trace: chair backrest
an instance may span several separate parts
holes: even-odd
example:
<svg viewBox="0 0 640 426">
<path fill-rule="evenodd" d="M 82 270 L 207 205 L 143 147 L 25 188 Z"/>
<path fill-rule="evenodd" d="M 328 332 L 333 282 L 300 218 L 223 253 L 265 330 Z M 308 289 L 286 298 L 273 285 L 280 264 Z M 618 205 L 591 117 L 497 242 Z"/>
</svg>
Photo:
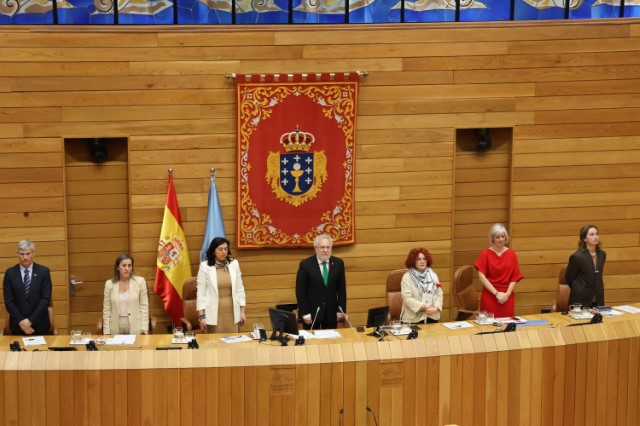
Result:
<svg viewBox="0 0 640 426">
<path fill-rule="evenodd" d="M 388 274 L 386 282 L 386 294 L 387 304 L 389 307 L 389 313 L 387 319 L 388 324 L 391 320 L 395 318 L 400 318 L 402 308 L 401 283 L 402 278 L 407 271 L 407 269 L 400 269 L 392 271 Z"/>
<path fill-rule="evenodd" d="M 473 284 L 473 279 L 474 269 L 473 265 L 465 265 L 460 267 L 454 272 L 452 293 L 458 312 L 456 319 L 459 320 L 463 320 L 473 316 L 473 313 L 477 312 L 479 305 L 479 300 L 477 292 Z"/>
<path fill-rule="evenodd" d="M 566 266 L 563 266 L 559 273 L 559 280 L 558 291 L 557 295 L 556 300 L 552 308 L 553 311 L 557 312 L 568 311 L 568 303 L 570 292 L 570 288 L 568 285 L 565 277 L 566 273 Z"/>
<path fill-rule="evenodd" d="M 196 333 L 200 331 L 198 314 L 196 309 L 197 293 L 197 277 L 191 277 L 185 281 L 182 291 L 183 313 L 183 319 L 188 320 L 183 322 L 187 330 L 196 332 Z"/>
<path fill-rule="evenodd" d="M 46 334 L 51 335 L 57 335 L 58 331 L 55 325 L 54 317 L 53 304 L 53 300 L 51 300 L 48 309 L 48 313 L 51 326 L 49 332 Z M 2 335 L 12 335 L 10 327 L 10 315 L 6 308 L 5 304 L 5 321 L 4 328 L 2 331 Z"/>
</svg>

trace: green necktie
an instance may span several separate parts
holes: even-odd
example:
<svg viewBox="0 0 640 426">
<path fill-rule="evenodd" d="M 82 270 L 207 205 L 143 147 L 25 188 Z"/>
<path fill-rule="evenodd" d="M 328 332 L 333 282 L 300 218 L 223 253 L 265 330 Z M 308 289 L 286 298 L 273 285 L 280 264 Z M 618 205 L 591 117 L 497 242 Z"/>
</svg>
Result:
<svg viewBox="0 0 640 426">
<path fill-rule="evenodd" d="M 322 262 L 322 275 L 325 287 L 326 285 L 327 287 L 328 279 L 328 268 L 326 260 L 325 262 Z"/>
</svg>

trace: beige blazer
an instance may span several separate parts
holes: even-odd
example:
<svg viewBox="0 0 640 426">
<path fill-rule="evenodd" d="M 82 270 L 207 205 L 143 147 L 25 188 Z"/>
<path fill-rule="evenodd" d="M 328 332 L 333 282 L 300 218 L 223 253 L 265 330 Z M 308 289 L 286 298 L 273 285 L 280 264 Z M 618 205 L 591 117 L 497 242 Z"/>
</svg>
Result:
<svg viewBox="0 0 640 426">
<path fill-rule="evenodd" d="M 403 322 L 414 323 L 422 321 L 428 317 L 434 320 L 439 320 L 443 305 L 443 292 L 441 286 L 435 286 L 435 293 L 422 293 L 413 282 L 408 271 L 403 276 L 401 283 L 401 294 L 403 302 L 402 308 L 401 319 Z M 427 315 L 419 309 L 426 304 L 433 304 L 438 310 L 434 315 Z M 429 268 L 432 277 L 435 283 L 439 284 L 439 280 L 436 274 Z"/>
<path fill-rule="evenodd" d="M 217 279 L 217 274 L 215 266 L 209 266 L 205 260 L 200 265 L 197 277 L 197 295 L 196 310 L 204 310 L 206 317 L 206 325 L 218 325 L 218 299 L 219 297 Z M 240 307 L 246 306 L 245 290 L 243 284 L 239 264 L 237 260 L 233 260 L 228 267 L 231 281 L 234 318 L 234 324 L 240 323 Z"/>
<path fill-rule="evenodd" d="M 129 282 L 129 297 L 128 304 L 130 327 L 130 334 L 135 335 L 139 335 L 143 331 L 147 332 L 149 328 L 149 314 L 148 293 L 145 278 L 131 275 Z M 103 306 L 103 333 L 106 335 L 114 334 L 119 334 L 119 311 L 118 307 L 119 299 L 119 285 L 111 280 L 107 280 L 105 284 Z"/>
</svg>

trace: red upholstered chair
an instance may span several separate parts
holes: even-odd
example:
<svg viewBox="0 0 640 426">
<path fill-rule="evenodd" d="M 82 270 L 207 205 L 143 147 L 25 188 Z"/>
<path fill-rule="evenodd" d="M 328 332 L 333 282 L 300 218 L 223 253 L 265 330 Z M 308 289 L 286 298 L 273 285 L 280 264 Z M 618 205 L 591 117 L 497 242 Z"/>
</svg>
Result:
<svg viewBox="0 0 640 426">
<path fill-rule="evenodd" d="M 457 309 L 456 321 L 474 319 L 479 307 L 479 296 L 473 284 L 474 270 L 473 265 L 463 265 L 454 272 L 452 293 Z"/>
<path fill-rule="evenodd" d="M 557 312 L 568 311 L 568 303 L 570 292 L 570 288 L 567 283 L 565 277 L 567 267 L 565 266 L 561 268 L 559 275 L 559 281 L 557 297 L 555 301 L 552 306 L 552 311 Z"/>
<path fill-rule="evenodd" d="M 407 271 L 407 269 L 398 269 L 389 273 L 386 280 L 386 296 L 387 304 L 389 307 L 389 313 L 387 319 L 387 324 L 389 324 L 393 318 L 400 318 L 403 303 L 401 295 L 401 281 L 403 276 Z"/>
</svg>

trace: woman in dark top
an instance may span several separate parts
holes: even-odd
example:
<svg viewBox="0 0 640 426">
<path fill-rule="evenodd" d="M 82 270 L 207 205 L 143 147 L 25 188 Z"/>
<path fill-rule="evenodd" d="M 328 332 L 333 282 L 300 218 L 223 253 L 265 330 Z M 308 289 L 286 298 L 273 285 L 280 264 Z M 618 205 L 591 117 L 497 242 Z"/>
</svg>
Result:
<svg viewBox="0 0 640 426">
<path fill-rule="evenodd" d="M 601 306 L 605 304 L 604 296 L 603 275 L 603 271 L 606 258 L 606 253 L 600 248 L 598 228 L 594 225 L 586 225 L 580 229 L 580 239 L 577 251 L 570 256 L 565 276 L 566 281 L 570 287 L 569 305 L 579 303 L 584 307 Z"/>
</svg>

